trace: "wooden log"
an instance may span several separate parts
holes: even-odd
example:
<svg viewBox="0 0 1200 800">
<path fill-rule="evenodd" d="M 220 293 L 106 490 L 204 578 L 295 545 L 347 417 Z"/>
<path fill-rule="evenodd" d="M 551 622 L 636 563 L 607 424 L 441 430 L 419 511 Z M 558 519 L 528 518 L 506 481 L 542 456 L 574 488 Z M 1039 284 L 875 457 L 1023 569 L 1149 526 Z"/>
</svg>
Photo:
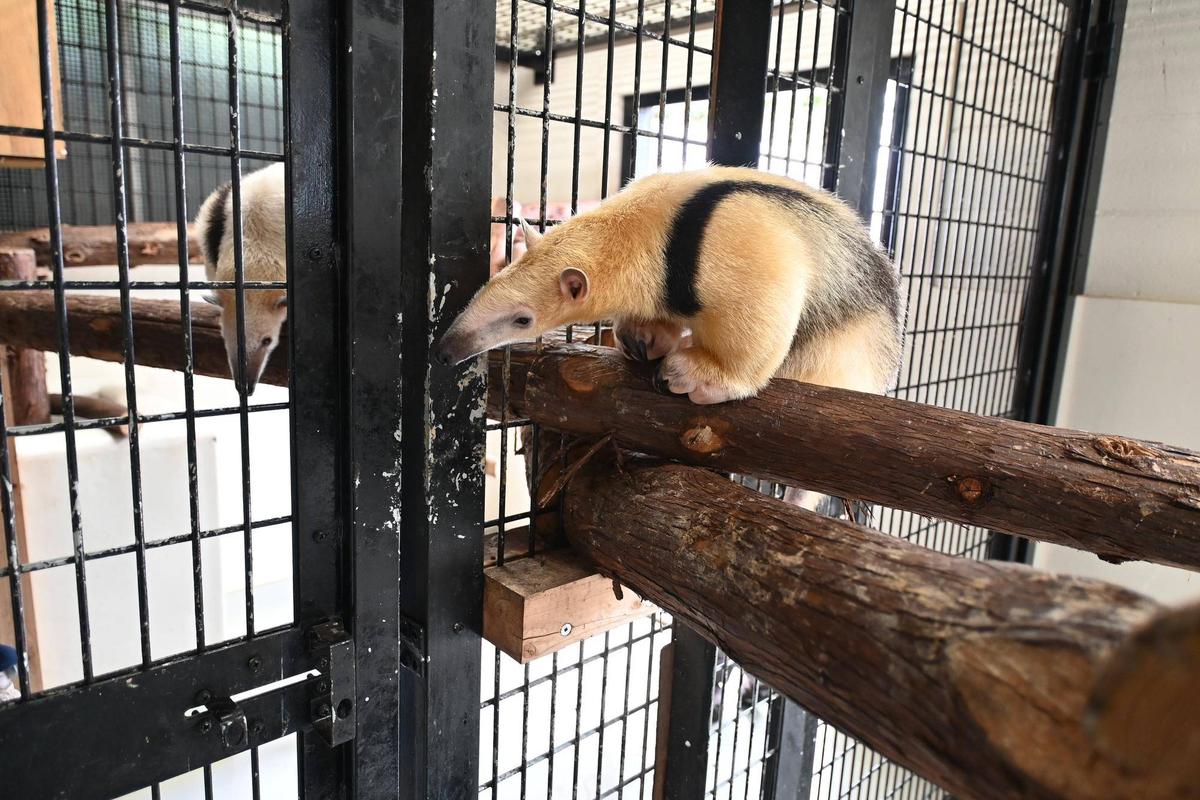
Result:
<svg viewBox="0 0 1200 800">
<path fill-rule="evenodd" d="M 114 226 L 75 226 L 65 225 L 61 228 L 64 265 L 68 267 L 117 264 L 117 246 Z M 178 264 L 178 243 L 176 222 L 141 222 L 127 224 L 129 262 L 131 266 L 146 264 Z M 51 266 L 53 255 L 49 228 L 38 228 L 23 231 L 0 234 L 0 248 L 29 248 L 36 252 L 38 266 Z M 188 247 L 189 262 L 202 263 L 198 237 L 193 226 L 189 226 Z"/>
<path fill-rule="evenodd" d="M 1171 611 L 1157 618 L 1126 642 L 1106 666 L 1091 694 L 1085 722 L 1103 751 L 1126 771 L 1150 775 L 1156 784 L 1153 792 L 1159 796 L 1200 797 L 1200 604 Z"/>
<path fill-rule="evenodd" d="M 128 408 L 122 403 L 99 396 L 76 394 L 72 396 L 74 413 L 77 419 L 92 419 L 123 418 L 128 416 Z M 128 436 L 128 423 L 118 423 L 104 428 L 115 438 L 124 438 Z M 64 402 L 63 395 L 55 393 L 49 395 L 51 411 L 57 414 L 63 413 Z"/>
<path fill-rule="evenodd" d="M 489 360 L 489 416 L 499 418 L 503 380 L 508 379 L 508 418 L 527 417 L 552 428 L 595 437 L 611 433 L 620 447 L 732 472 L 737 472 L 1091 551 L 1109 560 L 1144 560 L 1194 569 L 1200 568 L 1200 457 L 1188 451 L 1131 439 L 1037 426 L 825 387 L 778 380 L 752 400 L 706 407 L 655 392 L 646 366 L 629 364 L 611 349 L 575 345 L 538 350 L 531 346 L 514 348 L 508 358 L 495 352 Z M 51 351 L 59 347 L 53 297 L 45 292 L 0 292 L 0 343 Z M 117 362 L 123 357 L 118 298 L 75 296 L 68 299 L 72 353 Z M 183 349 L 176 301 L 133 300 L 137 358 L 139 363 L 173 370 L 183 367 Z M 216 308 L 192 304 L 195 374 L 228 378 L 228 368 Z M 262 383 L 287 385 L 286 342 L 267 366 Z"/>
<path fill-rule="evenodd" d="M 576 550 L 620 582 L 699 630 L 741 665 L 822 718 L 861 739 L 867 745 L 963 798 L 1165 798 L 1153 764 L 1132 770 L 1108 757 L 1084 723 L 1090 688 L 1109 657 L 1158 607 L 1146 598 L 1102 582 L 1044 574 L 1023 566 L 952 558 L 860 526 L 814 514 L 754 492 L 706 470 L 674 464 L 626 462 L 622 467 L 596 459 L 578 471 L 564 497 L 564 531 Z"/>
<path fill-rule="evenodd" d="M 5 346 L 0 348 L 0 383 L 3 387 L 3 413 L 9 426 L 47 423 L 51 419 L 50 400 L 47 389 L 44 353 L 34 349 Z M 20 576 L 24 596 L 23 609 L 27 661 L 32 691 L 43 689 L 38 636 L 37 613 L 32 590 L 33 575 Z M 29 527 L 26 523 L 24 488 L 20 465 L 20 454 L 16 439 L 11 437 L 7 440 L 9 477 L 12 485 L 13 515 L 19 554 L 31 553 Z M 36 266 L 33 252 L 27 249 L 0 249 L 0 280 L 30 280 L 35 277 Z M 7 643 L 16 643 L 15 622 L 11 601 L 6 596 L 0 603 L 0 632 Z"/>
<path fill-rule="evenodd" d="M 622 448 L 731 472 L 740 473 L 1091 551 L 1109 560 L 1144 560 L 1194 569 L 1200 568 L 1200 455 L 1180 449 L 1126 438 L 1026 424 L 838 389 L 776 380 L 755 399 L 706 407 L 653 390 L 649 366 L 630 364 L 613 350 L 576 345 L 535 350 L 532 346 L 514 349 L 509 359 L 509 417 L 527 417 L 550 428 L 588 436 L 612 435 Z M 506 368 L 495 355 L 489 362 L 490 386 L 499 387 Z M 500 414 L 500 392 L 489 394 L 489 415 Z"/>
<path fill-rule="evenodd" d="M 9 425 L 18 425 L 44 423 L 50 420 L 49 397 L 47 393 L 44 353 L 37 349 L 26 347 L 10 346 L 5 348 L 7 382 L 4 387 L 6 404 L 10 410 Z M 36 279 L 36 265 L 33 251 L 28 249 L 6 249 L 0 246 L 0 280 L 26 281 Z"/>
<path fill-rule="evenodd" d="M 71 294 L 67 300 L 69 343 L 71 354 L 121 363 L 124 358 L 120 298 Z M 137 364 L 182 371 L 185 357 L 179 303 L 174 300 L 133 299 L 131 303 Z M 40 291 L 0 292 L 0 342 L 16 346 L 56 352 L 60 344 L 53 293 Z M 229 379 L 229 366 L 219 324 L 219 310 L 207 304 L 193 303 L 191 307 L 194 374 Z M 288 386 L 287 357 L 288 349 L 286 328 L 261 380 L 265 384 Z"/>
</svg>

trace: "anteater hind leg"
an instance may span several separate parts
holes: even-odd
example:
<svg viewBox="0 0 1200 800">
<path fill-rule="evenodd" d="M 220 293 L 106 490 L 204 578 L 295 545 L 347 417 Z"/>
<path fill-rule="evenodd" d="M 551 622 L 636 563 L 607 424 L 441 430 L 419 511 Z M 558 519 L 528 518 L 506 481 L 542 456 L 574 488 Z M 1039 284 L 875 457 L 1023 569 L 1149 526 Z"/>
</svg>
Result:
<svg viewBox="0 0 1200 800">
<path fill-rule="evenodd" d="M 637 361 L 655 361 L 678 349 L 685 330 L 677 323 L 666 320 L 648 320 L 626 319 L 616 321 L 614 325 L 614 334 L 619 348 L 626 358 Z"/>
</svg>

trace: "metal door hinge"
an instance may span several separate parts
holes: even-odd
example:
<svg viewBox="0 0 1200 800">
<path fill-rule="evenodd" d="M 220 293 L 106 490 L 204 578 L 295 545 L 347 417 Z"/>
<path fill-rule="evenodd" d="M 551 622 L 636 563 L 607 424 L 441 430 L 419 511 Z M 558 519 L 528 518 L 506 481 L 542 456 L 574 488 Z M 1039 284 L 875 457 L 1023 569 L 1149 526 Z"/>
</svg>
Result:
<svg viewBox="0 0 1200 800">
<path fill-rule="evenodd" d="M 339 620 L 332 620 L 315 626 L 309 630 L 307 642 L 309 650 L 314 656 L 321 674 L 312 684 L 313 693 L 310 700 L 311 720 L 314 728 L 330 746 L 337 746 L 353 739 L 356 731 L 356 671 L 354 642 Z"/>
</svg>

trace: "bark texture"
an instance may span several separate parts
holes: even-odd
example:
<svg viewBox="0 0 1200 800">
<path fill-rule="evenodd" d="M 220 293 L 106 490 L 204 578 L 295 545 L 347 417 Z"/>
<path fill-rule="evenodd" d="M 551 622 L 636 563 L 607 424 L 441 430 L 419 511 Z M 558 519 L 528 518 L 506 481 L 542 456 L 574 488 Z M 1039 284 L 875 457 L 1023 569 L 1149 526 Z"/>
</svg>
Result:
<svg viewBox="0 0 1200 800">
<path fill-rule="evenodd" d="M 631 364 L 607 348 L 560 346 L 537 351 L 531 347 L 515 349 L 507 359 L 492 357 L 488 412 L 495 417 L 507 401 L 509 418 L 526 417 L 549 428 L 594 438 L 611 434 L 619 447 L 691 464 L 748 475 L 1091 551 L 1108 560 L 1145 560 L 1200 570 L 1200 456 L 1185 450 L 1137 440 L 1015 422 L 838 389 L 778 380 L 751 400 L 703 407 L 653 390 L 648 365 Z M 497 391 L 506 372 L 510 376 L 506 398 Z"/>
<path fill-rule="evenodd" d="M 70 354 L 117 362 L 124 360 L 120 298 L 72 294 L 67 301 Z M 186 356 L 179 303 L 174 300 L 132 299 L 131 303 L 137 364 L 175 370 L 183 370 Z M 0 292 L 0 344 L 57 352 L 60 343 L 53 293 L 40 291 Z M 219 324 L 220 311 L 206 304 L 192 303 L 190 307 L 193 369 L 196 375 L 230 378 L 228 362 Z M 260 382 L 273 385 L 288 385 L 287 355 L 289 351 L 286 327 L 281 333 L 281 340 L 266 368 Z"/>
<path fill-rule="evenodd" d="M 573 546 L 606 573 L 703 632 L 740 664 L 799 703 L 889 757 L 964 798 L 1168 798 L 1154 763 L 1120 764 L 1105 752 L 1084 722 L 1091 689 L 1104 664 L 1131 632 L 1158 609 L 1152 601 L 1109 584 L 1042 573 L 1023 566 L 955 559 L 858 526 L 813 514 L 748 490 L 706 470 L 676 465 L 606 462 L 598 458 L 588 463 L 569 484 L 564 500 L 564 529 Z"/>
<path fill-rule="evenodd" d="M 111 265 L 118 263 L 115 226 L 79 226 L 63 225 L 62 230 L 62 245 L 64 266 Z M 129 264 L 135 266 L 142 264 L 178 264 L 178 244 L 176 223 L 144 222 L 127 224 Z M 29 248 L 35 252 L 37 264 L 44 267 L 50 266 L 52 257 L 51 237 L 48 227 L 0 234 L 0 248 Z M 188 249 L 189 261 L 197 263 L 203 262 L 194 226 L 189 226 Z"/>
</svg>

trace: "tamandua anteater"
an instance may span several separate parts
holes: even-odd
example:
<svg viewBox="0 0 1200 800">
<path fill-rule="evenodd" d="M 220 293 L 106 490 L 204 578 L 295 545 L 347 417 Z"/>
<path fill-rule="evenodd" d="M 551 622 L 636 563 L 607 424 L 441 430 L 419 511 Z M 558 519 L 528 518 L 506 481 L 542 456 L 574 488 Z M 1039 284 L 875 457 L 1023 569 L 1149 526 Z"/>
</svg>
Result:
<svg viewBox="0 0 1200 800">
<path fill-rule="evenodd" d="M 874 393 L 885 391 L 896 372 L 901 352 L 903 311 L 897 275 L 856 214 L 833 195 L 790 179 L 747 168 L 711 167 L 696 171 L 658 174 L 637 180 L 593 210 L 574 217 L 541 235 L 523 223 L 528 252 L 485 284 L 442 337 L 435 354 L 444 364 L 457 363 L 497 346 L 528 339 L 567 324 L 613 319 L 620 347 L 628 358 L 660 361 L 656 379 L 667 389 L 704 405 L 753 396 L 774 376 Z"/>
<path fill-rule="evenodd" d="M 286 280 L 285 174 L 283 163 L 277 163 L 241 177 L 239 194 L 242 226 L 243 279 L 248 282 L 281 282 Z M 218 288 L 204 299 L 221 308 L 221 328 L 232 376 L 239 389 L 252 394 L 273 350 L 279 341 L 282 326 L 287 317 L 287 297 L 284 289 L 245 289 L 245 374 L 238 369 L 237 316 L 236 291 L 231 288 Z M 227 183 L 214 190 L 201 206 L 196 219 L 207 279 L 211 281 L 231 282 L 235 281 L 235 243 L 231 186 Z"/>
</svg>

